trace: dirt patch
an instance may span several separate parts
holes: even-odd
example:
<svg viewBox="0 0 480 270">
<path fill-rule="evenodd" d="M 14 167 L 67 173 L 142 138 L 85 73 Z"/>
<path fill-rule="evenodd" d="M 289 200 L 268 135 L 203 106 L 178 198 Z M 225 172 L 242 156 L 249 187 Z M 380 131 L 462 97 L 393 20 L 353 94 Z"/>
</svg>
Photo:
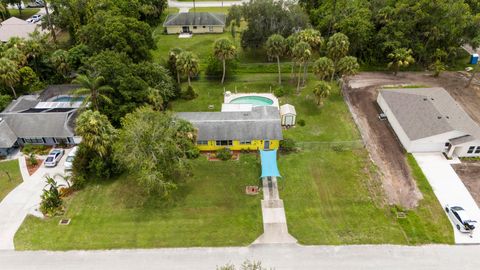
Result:
<svg viewBox="0 0 480 270">
<path fill-rule="evenodd" d="M 384 86 L 400 86 L 413 85 L 417 87 L 444 87 L 451 95 L 475 121 L 480 122 L 480 87 L 474 83 L 470 88 L 465 88 L 468 78 L 463 72 L 445 72 L 436 78 L 425 72 L 405 72 L 395 76 L 387 73 L 373 72 L 366 72 L 346 79 L 343 88 L 344 95 L 350 110 L 361 133 L 363 139 L 373 161 L 378 167 L 381 174 L 382 185 L 387 197 L 388 203 L 410 208 L 417 206 L 422 197 L 411 174 L 405 155 L 405 151 L 387 121 L 380 121 L 377 116 L 380 110 L 376 102 L 379 89 Z"/>
<path fill-rule="evenodd" d="M 29 164 L 31 163 L 27 161 L 27 169 L 30 176 L 34 174 L 41 166 L 43 163 L 43 159 L 37 159 L 37 164 L 35 165 Z"/>
<path fill-rule="evenodd" d="M 464 161 L 460 164 L 453 164 L 452 166 L 457 174 L 460 178 L 474 199 L 478 206 L 480 204 L 480 180 L 477 175 L 480 175 L 480 162 L 464 162 Z"/>
</svg>

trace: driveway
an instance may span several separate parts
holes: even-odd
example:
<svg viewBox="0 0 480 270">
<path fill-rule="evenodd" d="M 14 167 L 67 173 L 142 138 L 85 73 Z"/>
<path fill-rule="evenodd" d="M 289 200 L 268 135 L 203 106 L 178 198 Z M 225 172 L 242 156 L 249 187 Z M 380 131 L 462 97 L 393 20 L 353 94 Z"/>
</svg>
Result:
<svg viewBox="0 0 480 270">
<path fill-rule="evenodd" d="M 472 218 L 480 222 L 480 211 L 475 201 L 461 180 L 455 172 L 451 165 L 451 161 L 447 160 L 441 153 L 413 153 L 414 156 L 433 189 L 436 196 L 443 208 L 447 204 L 451 206 L 457 205 L 461 206 L 471 214 Z M 480 227 L 475 231 L 471 237 L 467 234 L 461 233 L 454 227 L 452 222 L 452 229 L 454 230 L 455 240 L 456 244 L 480 244 Z"/>
<path fill-rule="evenodd" d="M 68 151 L 68 149 L 57 167 L 53 168 L 47 168 L 43 165 L 31 176 L 28 175 L 24 156 L 19 158 L 20 164 L 20 168 L 23 178 L 23 182 L 8 194 L 0 203 L 0 250 L 14 250 L 14 237 L 16 232 L 23 222 L 27 214 L 42 215 L 37 211 L 41 198 L 42 191 L 46 184 L 44 176 L 48 174 L 52 176 L 59 173 L 63 175 L 64 169 L 64 163 Z"/>
<path fill-rule="evenodd" d="M 264 245 L 245 247 L 207 248 L 181 248 L 133 250 L 78 251 L 56 252 L 41 251 L 37 252 L 22 252 L 8 251 L 0 252 L 0 264 L 2 270 L 22 270 L 26 269 L 45 270 L 64 269 L 75 270 L 134 269 L 177 270 L 181 269 L 212 270 L 228 263 L 235 264 L 238 270 L 240 264 L 247 259 L 261 261 L 263 268 L 281 270 L 316 270 L 320 269 L 349 270 L 386 269 L 390 270 L 421 269 L 443 270 L 460 269 L 480 269 L 480 261 L 477 256 L 480 252 L 480 246 L 458 246 L 438 245 L 416 246 L 370 245 L 350 246 L 301 246 L 289 244 L 290 245 Z"/>
</svg>

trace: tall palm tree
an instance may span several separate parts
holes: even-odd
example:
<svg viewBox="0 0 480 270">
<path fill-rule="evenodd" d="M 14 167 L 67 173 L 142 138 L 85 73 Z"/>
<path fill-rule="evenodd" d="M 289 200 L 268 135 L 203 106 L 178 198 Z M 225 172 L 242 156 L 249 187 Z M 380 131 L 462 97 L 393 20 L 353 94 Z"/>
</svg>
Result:
<svg viewBox="0 0 480 270">
<path fill-rule="evenodd" d="M 281 72 L 280 61 L 280 57 L 284 55 L 286 51 L 286 43 L 284 37 L 278 34 L 275 34 L 270 36 L 266 42 L 266 45 L 265 45 L 268 57 L 270 58 L 274 58 L 277 60 L 278 72 L 278 84 L 281 85 Z"/>
<path fill-rule="evenodd" d="M 323 101 L 330 95 L 331 91 L 331 87 L 328 83 L 324 81 L 320 81 L 315 87 L 313 91 L 316 102 L 319 106 L 323 105 Z"/>
<path fill-rule="evenodd" d="M 191 86 L 191 77 L 196 75 L 198 73 L 199 67 L 199 62 L 197 56 L 193 53 L 188 51 L 184 51 L 177 56 L 177 60 L 176 65 L 179 72 L 187 76 L 189 86 Z"/>
<path fill-rule="evenodd" d="M 299 93 L 300 89 L 300 83 L 302 67 L 305 68 L 308 61 L 311 58 L 312 52 L 311 48 L 309 44 L 303 41 L 301 41 L 297 43 L 293 49 L 293 54 L 294 58 L 299 65 L 299 69 L 297 81 L 297 93 Z"/>
<path fill-rule="evenodd" d="M 174 48 L 169 51 L 169 53 L 168 66 L 173 75 L 175 75 L 177 79 L 177 83 L 180 84 L 180 72 L 179 72 L 177 67 L 176 66 L 176 62 L 179 54 L 180 54 L 184 51 L 180 48 Z"/>
<path fill-rule="evenodd" d="M 313 51 L 318 51 L 324 42 L 320 32 L 319 31 L 312 28 L 308 28 L 298 32 L 298 39 L 299 41 L 303 41 L 310 45 L 313 55 Z M 307 84 L 306 83 L 308 67 L 308 60 L 304 68 L 302 84 L 303 85 Z"/>
<path fill-rule="evenodd" d="M 9 87 L 12 91 L 15 98 L 17 98 L 17 95 L 13 85 L 17 84 L 20 80 L 20 74 L 18 69 L 18 65 L 13 61 L 9 59 L 5 58 L 1 58 L 0 61 L 0 81 L 4 86 Z"/>
<path fill-rule="evenodd" d="M 107 156 L 110 152 L 116 135 L 116 131 L 111 124 L 106 116 L 97 111 L 86 110 L 77 117 L 76 124 L 76 133 L 82 137 L 82 145 L 92 150 L 96 153 L 101 157 Z"/>
<path fill-rule="evenodd" d="M 214 54 L 216 58 L 222 61 L 223 67 L 223 71 L 221 83 L 223 85 L 225 77 L 226 69 L 226 60 L 229 60 L 234 58 L 236 53 L 236 48 L 232 41 L 226 38 L 222 38 L 217 40 L 216 40 L 214 44 Z"/>
<path fill-rule="evenodd" d="M 111 104 L 112 102 L 110 98 L 104 94 L 113 89 L 109 86 L 104 84 L 105 81 L 103 76 L 98 76 L 96 77 L 84 75 L 80 75 L 72 82 L 80 85 L 80 88 L 77 89 L 72 93 L 76 96 L 84 96 L 85 98 L 83 102 L 84 106 L 91 102 L 92 106 L 97 112 L 99 107 L 99 102 L 102 101 Z"/>
<path fill-rule="evenodd" d="M 313 66 L 313 70 L 314 74 L 318 76 L 320 80 L 324 80 L 327 78 L 331 77 L 332 75 L 335 71 L 334 65 L 332 60 L 326 57 L 321 57 L 315 61 Z"/>
<path fill-rule="evenodd" d="M 401 48 L 397 48 L 399 49 L 395 49 L 392 53 L 388 54 L 388 58 L 392 61 L 388 63 L 388 67 L 392 69 L 393 69 L 395 77 L 401 67 L 406 67 L 415 62 L 415 61 L 412 55 L 412 51 L 411 49 Z"/>
<path fill-rule="evenodd" d="M 348 54 L 350 42 L 347 36 L 341 33 L 336 33 L 330 37 L 327 43 L 327 54 L 330 59 L 332 59 L 334 66 L 335 71 L 337 70 L 337 65 L 340 60 Z M 335 73 L 335 72 L 331 75 L 331 80 L 333 80 Z"/>
</svg>

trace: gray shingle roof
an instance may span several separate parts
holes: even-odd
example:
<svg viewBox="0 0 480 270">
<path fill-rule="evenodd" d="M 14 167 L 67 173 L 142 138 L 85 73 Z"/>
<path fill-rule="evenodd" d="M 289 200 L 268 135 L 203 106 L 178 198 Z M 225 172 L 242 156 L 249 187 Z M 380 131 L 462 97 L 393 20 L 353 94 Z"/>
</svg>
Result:
<svg viewBox="0 0 480 270">
<path fill-rule="evenodd" d="M 17 139 L 17 137 L 14 133 L 9 127 L 7 123 L 3 120 L 0 120 L 0 148 L 9 148 L 13 146 Z"/>
<path fill-rule="evenodd" d="M 36 24 L 29 23 L 23 20 L 19 19 L 15 17 L 12 17 L 0 23 L 0 42 L 7 42 L 10 38 L 15 37 L 25 38 L 28 39 L 30 34 L 37 30 L 41 32 L 45 32 Z"/>
<path fill-rule="evenodd" d="M 71 137 L 75 135 L 69 125 L 69 121 L 74 111 L 68 112 L 60 112 L 38 113 L 2 113 L 0 116 L 8 125 L 9 129 L 18 137 L 22 138 L 29 137 Z"/>
<path fill-rule="evenodd" d="M 15 100 L 10 103 L 4 111 L 5 112 L 16 112 L 26 110 L 34 107 L 39 103 L 38 96 L 36 95 L 24 95 L 26 96 L 22 96 Z"/>
<path fill-rule="evenodd" d="M 283 139 L 279 112 L 276 107 L 268 106 L 259 106 L 254 108 L 249 112 L 187 112 L 177 113 L 177 117 L 191 122 L 198 131 L 198 140 L 279 140 Z"/>
<path fill-rule="evenodd" d="M 218 13 L 202 12 L 189 12 L 187 13 L 182 13 L 172 14 L 167 17 L 163 25 L 164 26 L 179 26 L 194 25 L 217 26 L 215 25 L 221 26 L 225 26 L 225 22 L 226 18 L 225 14 Z"/>
<path fill-rule="evenodd" d="M 411 140 L 415 140 L 432 136 L 452 131 L 459 131 L 472 136 L 477 139 L 480 139 L 480 127 L 475 121 L 471 119 L 458 103 L 453 99 L 445 89 L 441 88 L 404 88 L 402 89 L 385 89 L 380 91 L 380 94 L 386 102 L 407 135 Z"/>
</svg>

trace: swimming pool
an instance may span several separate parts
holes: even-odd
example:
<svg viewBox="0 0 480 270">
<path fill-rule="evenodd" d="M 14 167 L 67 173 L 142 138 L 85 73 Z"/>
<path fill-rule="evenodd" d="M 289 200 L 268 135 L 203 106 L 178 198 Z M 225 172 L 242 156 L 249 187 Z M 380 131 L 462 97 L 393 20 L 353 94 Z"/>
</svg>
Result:
<svg viewBox="0 0 480 270">
<path fill-rule="evenodd" d="M 84 100 L 84 97 L 80 97 L 66 96 L 59 96 L 50 101 L 53 102 L 80 102 Z"/>
<path fill-rule="evenodd" d="M 228 103 L 237 104 L 251 104 L 255 106 L 268 106 L 273 104 L 275 102 L 271 99 L 266 97 L 259 96 L 255 96 L 254 95 L 250 96 L 244 96 L 233 99 Z"/>
</svg>

